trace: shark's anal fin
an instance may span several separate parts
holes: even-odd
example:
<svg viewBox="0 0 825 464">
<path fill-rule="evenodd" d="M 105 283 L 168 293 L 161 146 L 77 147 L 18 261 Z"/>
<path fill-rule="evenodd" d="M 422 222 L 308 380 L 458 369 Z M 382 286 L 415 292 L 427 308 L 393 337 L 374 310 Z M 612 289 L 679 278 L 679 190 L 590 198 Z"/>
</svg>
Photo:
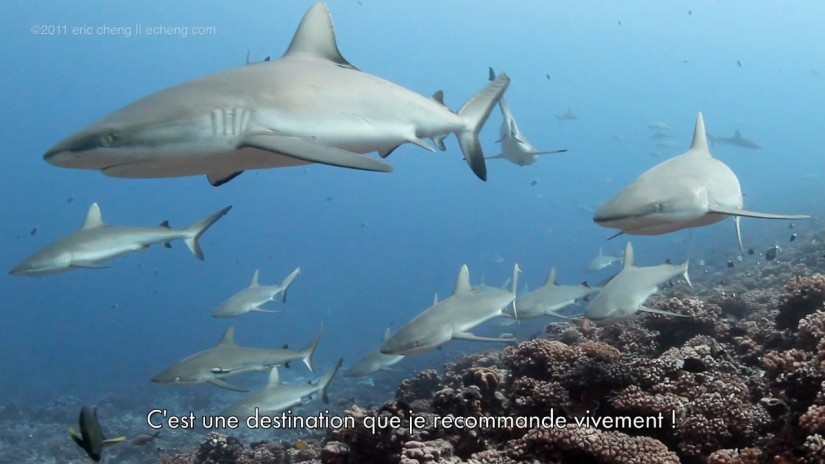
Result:
<svg viewBox="0 0 825 464">
<path fill-rule="evenodd" d="M 667 316 L 682 317 L 690 317 L 690 316 L 682 314 L 675 313 L 668 311 L 652 308 L 642 305 L 639 308 L 640 311 L 656 314 Z"/>
<path fill-rule="evenodd" d="M 290 157 L 313 163 L 317 163 L 363 170 L 385 172 L 392 172 L 392 166 L 379 160 L 360 154 L 324 144 L 314 140 L 305 138 L 285 136 L 272 133 L 260 133 L 247 135 L 243 137 L 237 148 L 251 147 L 281 155 Z"/>
<path fill-rule="evenodd" d="M 504 337 L 500 338 L 494 337 L 483 337 L 475 335 L 469 332 L 459 332 L 454 334 L 452 338 L 454 339 L 471 341 L 492 342 L 496 342 L 509 343 L 515 341 L 515 337 Z"/>
<path fill-rule="evenodd" d="M 249 390 L 230 384 L 222 380 L 218 379 L 212 379 L 207 382 L 216 386 L 233 391 L 246 393 L 250 391 Z"/>
</svg>

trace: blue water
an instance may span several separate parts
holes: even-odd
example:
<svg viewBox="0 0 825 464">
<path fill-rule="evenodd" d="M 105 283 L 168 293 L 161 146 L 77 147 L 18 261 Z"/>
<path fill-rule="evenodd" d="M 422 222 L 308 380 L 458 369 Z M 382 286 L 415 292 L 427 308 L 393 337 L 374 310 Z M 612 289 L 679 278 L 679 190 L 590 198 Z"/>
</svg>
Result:
<svg viewBox="0 0 825 464">
<path fill-rule="evenodd" d="M 326 329 L 315 361 L 323 372 L 341 355 L 347 365 L 376 346 L 386 326 L 395 329 L 431 304 L 433 293 L 448 296 L 460 265 L 469 264 L 473 281 L 498 284 L 508 278 L 516 261 L 525 270 L 521 279 L 535 289 L 554 265 L 563 284 L 595 278 L 583 270 L 602 245 L 608 253 L 623 249 L 624 240 L 605 241 L 613 232 L 595 225 L 585 207 L 598 206 L 644 170 L 688 147 L 697 111 L 702 111 L 710 133 L 729 136 L 736 128 L 765 146 L 757 152 L 721 145 L 712 150 L 739 175 L 748 209 L 822 215 L 825 81 L 823 2 L 595 2 L 382 2 L 331 1 L 340 50 L 353 65 L 425 95 L 444 89 L 448 106 L 455 109 L 486 84 L 488 65 L 513 78 L 507 95 L 521 129 L 539 149 L 568 148 L 568 152 L 523 168 L 501 161 L 489 161 L 489 181 L 478 181 L 463 161 L 453 136 L 445 153 L 431 153 L 407 144 L 387 158 L 396 171 L 388 175 L 314 166 L 248 172 L 218 189 L 201 177 L 143 180 L 111 179 L 96 172 L 61 169 L 45 164 L 41 155 L 55 142 L 127 103 L 176 83 L 243 64 L 248 50 L 253 59 L 281 55 L 310 2 L 249 1 L 231 9 L 223 2 L 14 2 L 0 16 L 2 72 L 0 126 L 4 146 L 0 176 L 0 263 L 8 269 L 41 247 L 79 227 L 90 203 L 99 202 L 106 222 L 118 225 L 155 225 L 165 219 L 180 228 L 230 204 L 234 209 L 201 238 L 206 260 L 196 261 L 181 242 L 116 259 L 104 270 L 84 270 L 36 279 L 0 274 L 0 356 L 0 396 L 21 405 L 47 403 L 67 394 L 91 404 L 112 391 L 139 391 L 154 399 L 132 409 L 161 407 L 174 388 L 150 383 L 148 378 L 172 362 L 215 344 L 230 322 L 236 326 L 239 343 L 256 347 L 304 346 L 323 320 Z M 264 283 L 280 282 L 297 265 L 303 270 L 278 314 L 250 314 L 229 322 L 209 317 L 216 305 L 247 285 L 258 267 Z M 695 231 L 693 256 L 718 261 L 738 253 L 731 221 Z M 686 231 L 664 236 L 634 238 L 638 263 L 651 264 L 686 255 Z M 787 223 L 744 219 L 745 244 L 759 247 L 787 241 Z M 439 367 L 456 352 L 471 352 L 488 346 L 454 341 L 443 350 L 420 356 L 399 368 Z M 214 27 L 212 36 L 135 36 L 135 26 Z M 646 125 L 653 120 L 670 123 L 676 146 L 657 149 Z M 482 135 L 485 152 L 496 154 L 500 114 L 495 110 Z M 100 26 L 134 28 L 131 38 L 96 33 Z M 56 26 L 55 35 L 33 35 L 32 26 Z M 556 120 L 569 106 L 580 116 L 576 121 Z M 92 26 L 91 36 L 73 35 L 74 27 Z M 526 337 L 542 325 L 526 324 L 518 334 Z M 816 228 L 816 220 L 796 227 Z"/>
</svg>

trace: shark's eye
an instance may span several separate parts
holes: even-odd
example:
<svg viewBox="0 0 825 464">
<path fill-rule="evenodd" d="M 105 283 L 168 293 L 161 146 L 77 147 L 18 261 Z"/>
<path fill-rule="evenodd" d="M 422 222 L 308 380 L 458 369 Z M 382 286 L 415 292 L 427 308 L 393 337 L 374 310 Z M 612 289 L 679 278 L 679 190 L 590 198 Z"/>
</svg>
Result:
<svg viewBox="0 0 825 464">
<path fill-rule="evenodd" d="M 658 213 L 662 212 L 664 208 L 662 203 L 657 202 L 652 205 L 653 212 Z"/>
<path fill-rule="evenodd" d="M 177 382 L 181 382 L 179 381 L 181 380 L 179 376 L 176 376 L 175 379 L 176 384 Z"/>
<path fill-rule="evenodd" d="M 116 139 L 115 135 L 111 132 L 107 132 L 101 136 L 99 141 L 101 146 L 106 147 L 110 147 L 115 144 Z"/>
</svg>

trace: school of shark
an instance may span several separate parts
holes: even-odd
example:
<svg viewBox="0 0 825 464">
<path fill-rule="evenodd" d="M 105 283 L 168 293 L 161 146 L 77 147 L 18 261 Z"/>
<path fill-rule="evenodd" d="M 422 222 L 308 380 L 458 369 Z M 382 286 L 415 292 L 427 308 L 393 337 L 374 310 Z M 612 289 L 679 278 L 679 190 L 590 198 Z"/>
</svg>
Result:
<svg viewBox="0 0 825 464">
<path fill-rule="evenodd" d="M 169 178 L 203 175 L 213 187 L 224 185 L 247 171 L 319 164 L 402 177 L 386 160 L 399 145 L 412 144 L 430 152 L 447 150 L 444 139 L 454 133 L 462 156 L 473 175 L 483 182 L 499 168 L 519 169 L 492 160 L 505 160 L 524 169 L 563 154 L 567 149 L 535 148 L 517 125 L 514 110 L 504 97 L 511 80 L 506 73 L 490 70 L 469 86 L 476 92 L 456 111 L 446 106 L 441 91 L 428 97 L 358 68 L 341 55 L 327 4 L 317 2 L 307 11 L 282 56 L 229 69 L 178 84 L 132 102 L 55 143 L 42 155 L 46 163 L 61 168 L 92 170 L 114 178 Z M 602 247 L 587 267 L 588 273 L 619 266 L 616 273 L 602 282 L 558 284 L 566 270 L 550 266 L 543 286 L 519 292 L 520 263 L 513 263 L 510 284 L 499 287 L 471 283 L 469 266 L 460 266 L 450 296 L 438 299 L 395 331 L 376 326 L 375 348 L 357 360 L 330 359 L 331 367 L 314 382 L 299 384 L 282 383 L 278 370 L 295 363 L 316 374 L 313 356 L 323 340 L 323 327 L 299 350 L 279 346 L 251 347 L 236 343 L 234 326 L 228 326 L 215 344 L 179 360 L 173 359 L 150 380 L 158 385 L 211 385 L 237 393 L 237 399 L 217 413 L 223 416 L 273 415 L 319 398 L 326 403 L 335 393 L 335 378 L 340 368 L 346 377 L 369 376 L 446 345 L 467 341 L 509 344 L 517 340 L 511 333 L 484 337 L 475 330 L 494 319 L 518 321 L 540 318 L 575 321 L 582 324 L 616 324 L 645 312 L 676 318 L 689 317 L 644 304 L 662 286 L 681 278 L 690 286 L 690 246 L 686 247 L 681 264 L 638 265 L 633 248 L 644 247 L 645 237 L 708 226 L 730 218 L 740 253 L 745 250 L 741 219 L 802 220 L 810 216 L 796 212 L 764 212 L 747 209 L 737 174 L 710 151 L 720 144 L 749 149 L 762 148 L 736 131 L 733 137 L 712 137 L 706 133 L 704 115 L 698 110 L 684 119 L 695 120 L 693 136 L 685 151 L 650 167 L 593 212 L 592 221 L 620 236 L 634 236 L 621 253 L 605 254 Z M 198 240 L 214 226 L 233 228 L 230 205 L 183 228 L 172 228 L 167 220 L 156 226 L 111 225 L 104 222 L 99 203 L 92 203 L 78 230 L 68 225 L 63 237 L 28 255 L 8 271 L 15 276 L 43 277 L 77 270 L 92 279 L 125 254 L 181 240 L 199 261 L 206 258 Z M 203 317 L 234 320 L 250 313 L 277 313 L 286 304 L 289 287 L 309 278 L 297 267 L 289 275 L 273 276 L 267 269 L 249 269 L 243 280 L 250 284 L 204 310 Z M 103 438 L 96 414 L 84 406 L 72 440 L 97 462 L 106 448 L 124 440 Z M 502 117 L 495 153 L 484 155 L 481 130 L 497 106 Z M 265 373 L 267 377 L 256 391 L 234 384 L 232 377 Z M 657 122 L 655 138 L 670 140 L 669 127 Z M 570 108 L 556 117 L 561 124 L 578 118 Z M 583 307 L 577 314 L 568 310 L 577 304 Z"/>
</svg>

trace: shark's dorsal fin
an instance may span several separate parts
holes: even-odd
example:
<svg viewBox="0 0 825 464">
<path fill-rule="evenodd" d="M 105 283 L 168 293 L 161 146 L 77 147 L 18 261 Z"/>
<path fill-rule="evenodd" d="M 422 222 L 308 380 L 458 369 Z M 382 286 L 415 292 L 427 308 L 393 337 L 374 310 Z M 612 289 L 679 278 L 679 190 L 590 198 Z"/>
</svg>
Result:
<svg viewBox="0 0 825 464">
<path fill-rule="evenodd" d="M 601 257 L 605 256 L 603 254 L 603 248 L 601 247 L 600 246 L 598 256 Z"/>
<path fill-rule="evenodd" d="M 733 137 L 733 138 L 738 139 L 742 139 L 740 131 L 737 129 L 734 134 Z"/>
<path fill-rule="evenodd" d="M 434 296 L 433 301 L 433 305 L 434 307 L 437 303 L 438 304 L 439 299 L 438 298 L 438 293 L 435 293 Z"/>
<path fill-rule="evenodd" d="M 258 282 L 259 275 L 259 271 L 260 270 L 256 269 L 253 275 L 250 287 L 258 287 L 259 285 L 259 280 Z"/>
<path fill-rule="evenodd" d="M 286 57 L 298 54 L 306 54 L 325 59 L 347 67 L 354 67 L 341 55 L 336 42 L 333 23 L 329 10 L 324 2 L 318 2 L 311 7 L 304 16 L 287 50 L 283 56 Z"/>
<path fill-rule="evenodd" d="M 557 269 L 553 268 L 549 271 L 549 273 L 545 282 L 545 285 L 555 285 L 556 283 L 556 270 Z"/>
<path fill-rule="evenodd" d="M 710 152 L 708 146 L 706 131 L 702 113 L 698 112 L 693 138 L 689 152 L 700 155 L 710 156 Z"/>
<path fill-rule="evenodd" d="M 470 283 L 469 272 L 467 265 L 465 263 L 461 268 L 458 274 L 453 291 L 453 295 L 463 294 L 467 294 L 472 292 L 472 287 Z"/>
<path fill-rule="evenodd" d="M 634 254 L 632 244 L 631 242 L 627 242 L 623 264 L 623 270 L 630 268 L 634 265 Z"/>
<path fill-rule="evenodd" d="M 279 373 L 276 367 L 272 367 L 269 376 L 268 380 L 267 387 L 268 388 L 274 387 L 280 385 Z"/>
<path fill-rule="evenodd" d="M 384 332 L 383 336 L 382 341 L 384 341 L 390 338 L 391 334 L 390 328 L 388 327 L 387 327 Z"/>
<path fill-rule="evenodd" d="M 95 201 L 90 207 L 88 211 L 81 229 L 90 229 L 100 227 L 107 225 L 103 222 L 101 212 L 98 204 Z"/>
<path fill-rule="evenodd" d="M 445 107 L 447 106 L 444 102 L 444 92 L 441 90 L 437 90 L 431 97 L 431 99 L 436 102 Z"/>
<path fill-rule="evenodd" d="M 234 326 L 230 326 L 221 338 L 218 345 L 236 345 L 235 340 L 235 331 Z"/>
</svg>

